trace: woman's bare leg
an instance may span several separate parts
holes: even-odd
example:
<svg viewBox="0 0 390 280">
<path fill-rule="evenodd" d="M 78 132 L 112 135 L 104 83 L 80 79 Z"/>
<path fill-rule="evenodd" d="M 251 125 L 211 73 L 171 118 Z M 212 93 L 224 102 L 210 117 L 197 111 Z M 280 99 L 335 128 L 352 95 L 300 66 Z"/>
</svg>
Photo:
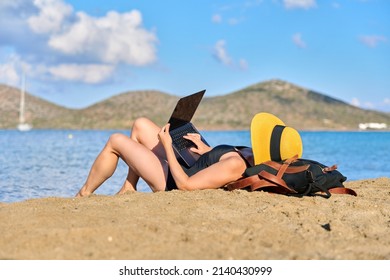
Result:
<svg viewBox="0 0 390 280">
<path fill-rule="evenodd" d="M 124 183 L 121 188 L 117 193 L 118 194 L 124 194 L 127 192 L 132 192 L 137 191 L 137 184 L 139 180 L 140 177 L 137 175 L 131 167 L 129 167 L 128 172 L 128 174 Z"/>
<path fill-rule="evenodd" d="M 112 135 L 106 145 L 96 159 L 94 163 L 91 168 L 90 172 L 85 183 L 76 196 L 84 196 L 89 195 L 93 192 L 110 177 L 111 177 L 115 170 L 117 166 L 119 157 L 114 151 L 111 144 L 113 136 Z"/>
<path fill-rule="evenodd" d="M 138 118 L 134 123 L 131 132 L 130 138 L 139 143 L 143 145 L 150 150 L 156 154 L 159 158 L 164 159 L 166 158 L 165 151 L 158 139 L 157 135 L 161 128 L 147 118 Z M 128 175 L 122 187 L 117 194 L 123 194 L 129 191 L 137 191 L 136 187 L 139 177 L 130 166 L 129 168 Z"/>
<path fill-rule="evenodd" d="M 131 189 L 135 190 L 135 185 L 140 176 L 147 182 L 153 191 L 157 191 L 164 190 L 166 181 L 168 167 L 165 158 L 165 152 L 158 140 L 157 135 L 159 128 L 149 120 L 145 119 L 140 119 L 139 124 L 134 126 L 135 129 L 131 138 L 121 134 L 116 134 L 112 135 L 104 148 L 95 161 L 92 167 L 86 182 L 80 190 L 77 196 L 84 196 L 92 193 L 106 180 L 111 177 L 115 170 L 118 162 L 119 157 L 123 159 L 129 167 L 130 172 L 125 183 L 120 192 L 124 192 Z M 138 130 L 141 125 L 143 123 L 143 130 Z"/>
</svg>

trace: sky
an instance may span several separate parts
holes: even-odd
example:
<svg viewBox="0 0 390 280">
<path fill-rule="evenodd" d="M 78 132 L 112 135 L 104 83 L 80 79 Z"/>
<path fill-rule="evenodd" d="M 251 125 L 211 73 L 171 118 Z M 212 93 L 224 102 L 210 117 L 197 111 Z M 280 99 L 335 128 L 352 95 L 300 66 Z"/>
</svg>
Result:
<svg viewBox="0 0 390 280">
<path fill-rule="evenodd" d="M 181 97 L 203 89 L 209 97 L 230 93 L 254 84 L 272 79 L 280 79 L 330 96 L 359 107 L 390 112 L 390 0 L 384 0 L 213 0 L 163 1 L 141 0 L 98 0 L 90 1 L 68 0 L 0 0 L 0 83 L 20 87 L 22 76 L 26 76 L 26 89 L 29 93 L 60 105 L 71 108 L 83 108 L 117 94 L 132 90 L 158 90 Z"/>
</svg>

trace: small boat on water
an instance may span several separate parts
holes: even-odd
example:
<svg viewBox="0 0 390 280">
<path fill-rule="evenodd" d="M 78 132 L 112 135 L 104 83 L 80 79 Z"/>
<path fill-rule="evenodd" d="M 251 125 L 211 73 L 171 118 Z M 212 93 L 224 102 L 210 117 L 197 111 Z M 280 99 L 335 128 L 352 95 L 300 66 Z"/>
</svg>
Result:
<svg viewBox="0 0 390 280">
<path fill-rule="evenodd" d="M 23 73 L 22 80 L 21 93 L 20 102 L 19 119 L 19 123 L 17 127 L 18 130 L 21 131 L 28 131 L 32 129 L 32 125 L 26 123 L 25 118 L 25 76 Z"/>
</svg>

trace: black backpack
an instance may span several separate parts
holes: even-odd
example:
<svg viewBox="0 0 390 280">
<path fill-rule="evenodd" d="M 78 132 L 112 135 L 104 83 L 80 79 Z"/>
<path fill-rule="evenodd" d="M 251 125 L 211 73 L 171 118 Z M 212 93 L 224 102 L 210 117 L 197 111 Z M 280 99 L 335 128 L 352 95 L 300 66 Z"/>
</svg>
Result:
<svg viewBox="0 0 390 280">
<path fill-rule="evenodd" d="M 251 191 L 260 190 L 289 195 L 302 197 L 308 195 L 320 195 L 326 198 L 330 197 L 331 193 L 346 194 L 357 196 L 356 192 L 351 189 L 344 187 L 343 183 L 348 179 L 338 171 L 336 165 L 329 167 L 316 161 L 305 159 L 298 159 L 297 156 L 280 162 L 270 161 L 266 162 L 247 168 L 245 172 L 244 177 L 236 181 L 226 185 L 228 190 L 243 189 L 247 189 Z"/>
</svg>

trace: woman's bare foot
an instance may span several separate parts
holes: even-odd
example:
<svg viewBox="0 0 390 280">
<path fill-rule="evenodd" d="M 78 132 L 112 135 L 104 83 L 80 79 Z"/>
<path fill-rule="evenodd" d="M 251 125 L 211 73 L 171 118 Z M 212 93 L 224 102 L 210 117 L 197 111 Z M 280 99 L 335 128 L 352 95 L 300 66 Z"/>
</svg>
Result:
<svg viewBox="0 0 390 280">
<path fill-rule="evenodd" d="M 120 189 L 122 190 L 118 191 L 116 195 L 122 195 L 127 193 L 136 192 L 136 190 L 132 189 Z"/>
<path fill-rule="evenodd" d="M 88 196 L 92 194 L 90 191 L 87 191 L 87 187 L 84 185 L 79 191 L 76 195 L 76 197 L 84 197 Z"/>
</svg>

